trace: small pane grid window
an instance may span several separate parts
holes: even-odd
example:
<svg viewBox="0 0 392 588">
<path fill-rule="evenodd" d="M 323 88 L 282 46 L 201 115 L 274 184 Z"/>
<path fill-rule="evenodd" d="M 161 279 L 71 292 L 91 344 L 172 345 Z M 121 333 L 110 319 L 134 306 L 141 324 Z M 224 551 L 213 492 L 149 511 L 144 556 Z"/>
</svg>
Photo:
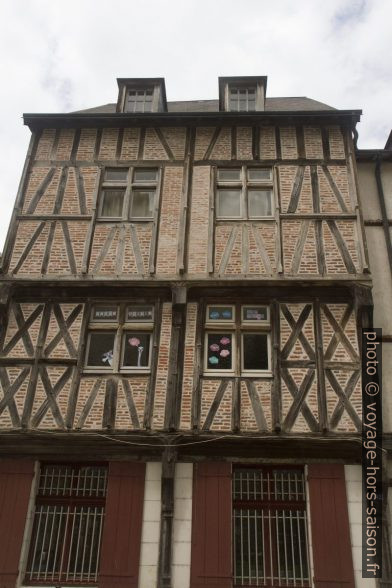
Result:
<svg viewBox="0 0 392 588">
<path fill-rule="evenodd" d="M 152 220 L 154 215 L 155 208 L 158 177 L 158 169 L 151 169 L 109 168 L 105 169 L 101 192 L 101 199 L 99 213 L 100 219 L 109 220 Z"/>
<path fill-rule="evenodd" d="M 229 89 L 229 103 L 231 111 L 256 111 L 256 87 L 254 86 L 244 87 L 246 86 L 234 87 L 232 85 Z"/>
<path fill-rule="evenodd" d="M 87 348 L 85 366 L 85 371 L 114 372 L 149 372 L 151 363 L 152 337 L 154 325 L 154 305 L 143 305 L 139 304 L 129 305 L 121 305 L 95 305 L 92 310 L 87 341 Z"/>
<path fill-rule="evenodd" d="M 269 310 L 268 306 L 255 305 L 251 306 L 217 305 L 208 305 L 206 313 L 205 352 L 205 373 L 216 374 L 253 375 L 257 376 L 270 375 L 270 329 Z"/>
<path fill-rule="evenodd" d="M 301 468 L 270 467 L 254 468 L 236 467 L 233 473 L 233 540 L 234 586 L 273 586 L 277 588 L 291 586 L 310 587 L 305 484 L 304 473 Z"/>
<path fill-rule="evenodd" d="M 216 211 L 218 219 L 230 219 L 235 220 L 272 218 L 273 214 L 273 181 L 272 168 L 252 168 L 244 166 L 240 168 L 218 168 L 217 173 L 217 196 Z"/>
<path fill-rule="evenodd" d="M 47 465 L 41 467 L 35 506 L 32 532 L 25 576 L 25 583 L 44 585 L 48 584 L 55 585 L 59 584 L 74 585 L 97 584 L 107 482 L 107 467 L 95 465 Z"/>
<path fill-rule="evenodd" d="M 129 90 L 126 97 L 125 112 L 133 112 L 137 113 L 144 112 L 152 112 L 153 94 L 153 89 L 140 89 L 138 90 Z"/>
</svg>

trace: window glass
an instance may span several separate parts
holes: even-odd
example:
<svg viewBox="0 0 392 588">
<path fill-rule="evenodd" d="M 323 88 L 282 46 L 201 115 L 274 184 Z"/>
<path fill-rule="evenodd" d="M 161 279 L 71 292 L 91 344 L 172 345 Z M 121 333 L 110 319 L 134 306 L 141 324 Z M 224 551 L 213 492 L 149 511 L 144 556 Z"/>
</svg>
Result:
<svg viewBox="0 0 392 588">
<path fill-rule="evenodd" d="M 233 169 L 229 168 L 219 168 L 218 171 L 218 180 L 221 181 L 240 181 L 241 177 L 241 170 L 236 168 Z"/>
<path fill-rule="evenodd" d="M 267 334 L 255 333 L 246 333 L 242 335 L 243 343 L 243 370 L 268 370 L 268 338 Z"/>
<path fill-rule="evenodd" d="M 272 194 L 271 190 L 255 190 L 251 189 L 253 190 L 248 190 L 248 195 L 249 217 L 271 216 L 272 212 Z"/>
<path fill-rule="evenodd" d="M 234 310 L 232 306 L 228 307 L 229 306 L 209 306 L 208 309 L 208 315 L 207 313 L 208 320 L 213 321 L 215 320 L 220 321 L 224 320 L 225 321 L 234 321 L 234 314 L 233 310 Z"/>
<path fill-rule="evenodd" d="M 139 322 L 152 321 L 153 319 L 153 306 L 132 306 L 127 308 L 127 312 L 126 319 L 128 322 L 132 322 L 139 321 Z"/>
<path fill-rule="evenodd" d="M 207 338 L 207 369 L 214 370 L 232 370 L 232 333 L 208 333 Z"/>
<path fill-rule="evenodd" d="M 132 200 L 131 217 L 140 217 L 144 218 L 153 216 L 155 191 L 135 190 L 133 193 Z"/>
<path fill-rule="evenodd" d="M 150 344 L 150 339 L 151 335 L 149 333 L 127 332 L 124 335 L 123 367 L 135 367 L 140 368 L 149 366 Z"/>
<path fill-rule="evenodd" d="M 228 217 L 238 218 L 241 214 L 241 190 L 226 190 L 218 190 L 218 215 L 221 217 Z"/>
<path fill-rule="evenodd" d="M 154 181 L 154 183 L 157 179 L 157 173 L 158 173 L 156 169 L 136 169 L 134 172 L 134 182 L 139 182 Z"/>
<path fill-rule="evenodd" d="M 96 305 L 93 310 L 92 319 L 99 321 L 117 321 L 118 311 L 117 306 L 112 306 Z"/>
<path fill-rule="evenodd" d="M 148 90 L 131 90 L 128 92 L 126 110 L 129 112 L 150 112 L 152 108 L 153 89 Z"/>
<path fill-rule="evenodd" d="M 89 347 L 87 363 L 88 366 L 98 367 L 104 367 L 111 368 L 113 363 L 113 353 L 115 336 L 115 332 L 91 332 L 89 338 Z"/>
<path fill-rule="evenodd" d="M 126 182 L 127 180 L 128 168 L 107 168 L 105 171 L 104 180 L 107 181 L 111 181 Z"/>
<path fill-rule="evenodd" d="M 266 306 L 258 306 L 250 307 L 244 306 L 246 307 L 242 307 L 242 321 L 251 321 L 253 322 L 262 321 L 264 322 L 268 320 L 268 310 Z"/>
<path fill-rule="evenodd" d="M 103 200 L 102 207 L 101 216 L 106 217 L 122 217 L 123 203 L 124 196 L 125 190 L 111 190 L 105 189 L 103 192 Z"/>
<path fill-rule="evenodd" d="M 248 179 L 252 181 L 260 181 L 271 180 L 272 172 L 273 171 L 269 168 L 249 168 L 248 171 Z"/>
</svg>

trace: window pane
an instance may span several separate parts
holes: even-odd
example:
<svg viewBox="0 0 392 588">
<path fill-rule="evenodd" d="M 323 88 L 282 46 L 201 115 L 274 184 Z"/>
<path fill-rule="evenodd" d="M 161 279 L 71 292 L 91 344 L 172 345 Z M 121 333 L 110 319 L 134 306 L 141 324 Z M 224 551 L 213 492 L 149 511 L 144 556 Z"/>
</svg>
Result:
<svg viewBox="0 0 392 588">
<path fill-rule="evenodd" d="M 127 313 L 126 320 L 129 321 L 153 321 L 153 306 L 133 306 L 127 308 Z"/>
<path fill-rule="evenodd" d="M 207 336 L 207 369 L 232 370 L 232 334 L 214 333 L 209 333 Z"/>
<path fill-rule="evenodd" d="M 217 306 L 210 306 L 208 309 L 208 320 L 215 320 L 222 321 L 220 320 L 231 321 L 234 319 L 233 307 Z"/>
<path fill-rule="evenodd" d="M 124 336 L 124 348 L 123 361 L 122 365 L 125 367 L 149 367 L 150 343 L 151 333 L 141 333 L 127 332 Z"/>
<path fill-rule="evenodd" d="M 272 212 L 272 194 L 271 190 L 248 190 L 249 217 L 271 216 Z"/>
<path fill-rule="evenodd" d="M 111 367 L 113 363 L 113 353 L 115 337 L 115 332 L 90 332 L 89 349 L 87 363 L 88 366 L 92 366 Z"/>
<path fill-rule="evenodd" d="M 109 181 L 113 181 L 126 182 L 127 180 L 128 168 L 109 168 L 105 170 L 104 180 Z"/>
<path fill-rule="evenodd" d="M 94 306 L 92 318 L 93 320 L 102 321 L 116 321 L 117 319 L 118 311 L 117 306 Z"/>
<path fill-rule="evenodd" d="M 268 310 L 266 306 L 258 306 L 256 307 L 242 307 L 242 321 L 268 321 Z"/>
<path fill-rule="evenodd" d="M 218 190 L 218 216 L 223 217 L 237 217 L 237 218 L 241 216 L 241 206 L 240 202 L 241 194 L 241 190 Z"/>
<path fill-rule="evenodd" d="M 271 180 L 272 172 L 273 171 L 269 168 L 249 168 L 248 171 L 248 179 L 252 181 L 260 181 Z"/>
<path fill-rule="evenodd" d="M 139 190 L 133 192 L 132 202 L 131 217 L 139 217 L 144 218 L 153 216 L 153 212 L 155 191 L 143 191 Z"/>
<path fill-rule="evenodd" d="M 151 181 L 155 182 L 157 179 L 157 173 L 158 173 L 156 169 L 137 169 L 134 173 L 134 182 L 142 182 Z"/>
<path fill-rule="evenodd" d="M 267 334 L 253 333 L 248 333 L 243 335 L 242 339 L 243 341 L 243 370 L 268 370 L 268 339 Z"/>
<path fill-rule="evenodd" d="M 122 216 L 124 193 L 126 192 L 123 190 L 103 190 L 103 200 L 102 207 L 101 216 L 106 217 L 116 217 L 121 218 Z"/>
<path fill-rule="evenodd" d="M 241 170 L 237 168 L 229 169 L 231 168 L 219 168 L 218 171 L 218 181 L 240 181 L 241 177 Z"/>
</svg>

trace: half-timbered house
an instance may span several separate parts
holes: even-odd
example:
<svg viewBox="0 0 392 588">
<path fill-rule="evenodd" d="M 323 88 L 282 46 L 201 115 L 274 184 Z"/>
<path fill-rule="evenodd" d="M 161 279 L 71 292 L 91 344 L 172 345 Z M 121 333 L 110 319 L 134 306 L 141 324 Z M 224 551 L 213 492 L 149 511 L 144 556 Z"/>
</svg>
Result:
<svg viewBox="0 0 392 588">
<path fill-rule="evenodd" d="M 219 78 L 219 100 L 167 102 L 164 79 L 118 79 L 118 103 L 67 114 L 25 114 L 24 121 L 32 133 L 3 255 L 0 282 L 0 585 L 5 588 L 20 586 L 98 586 L 104 588 L 275 586 L 375 586 L 375 580 L 361 580 L 360 537 L 361 510 L 359 502 L 361 444 L 360 329 L 371 324 L 372 285 L 358 185 L 353 137 L 360 110 L 338 110 L 309 98 L 268 98 L 266 77 Z"/>
</svg>

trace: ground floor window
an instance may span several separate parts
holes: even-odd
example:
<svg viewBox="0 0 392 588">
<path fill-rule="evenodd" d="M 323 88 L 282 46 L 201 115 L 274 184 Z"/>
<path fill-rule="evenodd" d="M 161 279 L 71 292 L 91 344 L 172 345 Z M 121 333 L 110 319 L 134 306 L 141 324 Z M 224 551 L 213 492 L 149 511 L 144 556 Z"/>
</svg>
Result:
<svg viewBox="0 0 392 588">
<path fill-rule="evenodd" d="M 306 500 L 304 472 L 301 468 L 277 467 L 272 466 L 255 468 L 236 466 L 233 472 L 233 544 L 234 586 L 272 586 L 276 587 L 299 586 L 310 586 Z"/>
<path fill-rule="evenodd" d="M 24 583 L 33 584 L 66 584 L 70 585 L 96 583 L 98 578 L 99 561 L 107 482 L 107 467 L 100 465 L 89 465 L 43 464 L 41 468 L 36 499 L 33 524 Z"/>
</svg>

